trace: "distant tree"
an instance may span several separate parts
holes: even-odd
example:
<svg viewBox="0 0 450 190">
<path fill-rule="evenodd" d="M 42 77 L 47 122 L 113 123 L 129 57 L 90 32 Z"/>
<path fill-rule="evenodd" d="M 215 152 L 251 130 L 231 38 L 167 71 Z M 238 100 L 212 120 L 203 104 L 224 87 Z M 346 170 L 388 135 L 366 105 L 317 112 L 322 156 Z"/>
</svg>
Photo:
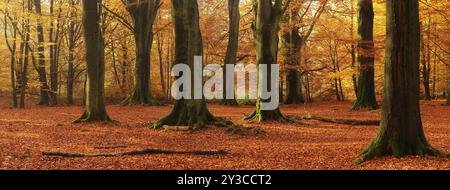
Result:
<svg viewBox="0 0 450 190">
<path fill-rule="evenodd" d="M 302 61 L 302 49 L 307 43 L 319 19 L 324 11 L 329 0 L 322 1 L 315 13 L 310 13 L 314 6 L 313 5 L 315 1 L 305 0 L 301 1 L 295 1 L 291 3 L 292 5 L 283 17 L 283 20 L 288 23 L 290 27 L 283 32 L 281 36 L 282 38 L 282 51 L 287 69 L 287 79 L 286 83 L 287 87 L 287 94 L 284 103 L 287 104 L 298 104 L 305 103 L 305 98 L 303 97 L 302 84 L 302 71 L 299 69 Z M 312 21 L 309 23 L 305 23 L 305 18 L 310 15 L 312 15 Z"/>
<path fill-rule="evenodd" d="M 357 97 L 357 99 L 353 106 L 353 109 L 377 109 L 378 105 L 376 100 L 375 89 L 375 74 L 374 69 L 375 51 L 373 38 L 374 26 L 374 15 L 373 4 L 372 0 L 358 0 L 358 33 L 359 37 L 358 52 L 358 60 L 360 65 L 359 70 Z"/>
<path fill-rule="evenodd" d="M 50 65 L 49 69 L 50 73 L 50 88 L 48 93 L 51 106 L 52 105 L 56 105 L 58 102 L 58 97 L 59 75 L 59 60 L 61 45 L 62 40 L 61 35 L 63 32 L 62 28 L 65 24 L 62 17 L 62 1 L 58 1 L 55 6 L 55 0 L 50 0 L 50 26 L 48 34 L 49 48 L 49 59 Z M 57 9 L 57 11 L 54 10 Z"/>
<path fill-rule="evenodd" d="M 38 19 L 36 23 L 37 36 L 38 42 L 37 52 L 38 56 L 38 70 L 40 86 L 40 98 L 39 105 L 46 105 L 46 106 L 50 105 L 49 91 L 50 91 L 47 81 L 47 75 L 45 61 L 45 52 L 44 29 L 42 25 L 42 20 L 43 16 L 42 15 L 41 0 L 34 0 L 34 4 L 36 13 L 38 15 Z"/>
<path fill-rule="evenodd" d="M 448 65 L 447 66 L 447 71 L 448 69 L 447 76 L 448 74 L 447 79 L 447 106 L 450 106 L 450 73 L 449 75 L 450 71 L 450 64 Z M 450 54 L 448 57 L 448 60 L 450 60 Z"/>
<path fill-rule="evenodd" d="M 76 67 L 75 63 L 76 55 L 76 48 L 80 42 L 81 34 L 81 30 L 82 26 L 77 20 L 78 13 L 77 12 L 75 6 L 78 6 L 80 2 L 77 0 L 69 0 L 69 6 L 72 7 L 70 12 L 68 13 L 69 19 L 66 38 L 66 43 L 68 47 L 67 68 L 67 100 L 69 104 L 73 104 L 74 98 L 73 100 L 74 84 L 76 77 Z"/>
<path fill-rule="evenodd" d="M 100 21 L 100 15 L 99 6 L 101 6 L 101 0 L 83 0 L 83 21 L 85 49 L 85 56 L 87 67 L 86 99 L 85 104 L 85 111 L 79 119 L 75 121 L 77 123 L 99 121 L 110 122 L 111 120 L 106 111 L 104 100 L 104 89 L 105 71 L 104 48 L 104 42 L 101 30 L 99 25 Z"/>
<path fill-rule="evenodd" d="M 194 71 L 194 56 L 201 56 L 203 51 L 202 38 L 199 23 L 199 12 L 197 0 L 172 0 L 172 12 L 175 40 L 175 56 L 174 65 L 181 64 L 186 64 L 193 71 Z M 216 121 L 216 119 L 208 110 L 206 102 L 204 99 L 181 99 L 176 101 L 171 113 L 166 117 L 160 120 L 153 125 L 154 128 L 159 128 L 165 125 L 174 126 L 191 126 L 195 128 L 202 128 Z M 194 72 L 191 73 L 193 78 Z"/>
<path fill-rule="evenodd" d="M 151 60 L 151 51 L 154 37 L 153 30 L 153 25 L 157 16 L 157 13 L 160 6 L 160 0 L 148 0 L 144 1 L 140 0 L 127 0 L 126 3 L 127 10 L 132 18 L 133 19 L 132 30 L 134 34 L 136 47 L 136 59 L 134 81 L 134 89 L 132 95 L 123 102 L 124 105 L 140 104 L 145 105 L 157 105 L 159 104 L 153 97 L 150 86 Z"/>
<path fill-rule="evenodd" d="M 8 10 L 4 10 L 4 25 L 3 23 L 4 30 L 4 36 L 6 44 L 10 53 L 10 70 L 11 88 L 12 98 L 13 108 L 17 108 L 18 106 L 17 94 L 16 81 L 16 57 L 15 55 L 17 50 L 18 32 L 18 23 L 16 15 L 12 16 L 11 16 Z M 12 36 L 9 36 L 9 23 L 11 23 L 12 32 Z M 7 3 L 11 2 L 8 0 Z M 12 39 L 11 41 L 7 39 Z"/>
<path fill-rule="evenodd" d="M 426 100 L 431 100 L 430 87 L 430 77 L 431 71 L 430 58 L 428 50 L 430 48 L 429 45 L 429 39 L 428 41 L 428 45 L 426 44 L 425 39 L 424 32 L 425 34 L 424 26 L 421 22 L 420 26 L 421 30 L 420 42 L 421 44 L 421 61 L 422 69 L 421 67 L 422 80 L 424 96 L 425 101 Z M 428 37 L 430 36 L 429 34 Z"/>
<path fill-rule="evenodd" d="M 358 162 L 366 161 L 379 156 L 385 156 L 392 155 L 398 157 L 402 157 L 408 155 L 418 155 L 449 156 L 437 150 L 430 145 L 425 136 L 422 124 L 419 105 L 419 87 L 420 37 L 419 14 L 418 1 L 404 0 L 386 0 L 387 14 L 387 31 L 384 94 L 382 108 L 382 117 L 381 126 L 376 137 L 373 141 L 363 153 L 361 158 Z"/>
</svg>

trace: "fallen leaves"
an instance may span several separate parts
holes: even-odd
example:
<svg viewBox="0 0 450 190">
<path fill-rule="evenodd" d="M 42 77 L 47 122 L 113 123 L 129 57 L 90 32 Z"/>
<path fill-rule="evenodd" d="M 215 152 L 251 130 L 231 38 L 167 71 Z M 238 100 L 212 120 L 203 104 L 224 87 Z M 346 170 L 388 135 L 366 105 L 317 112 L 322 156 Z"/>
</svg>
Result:
<svg viewBox="0 0 450 190">
<path fill-rule="evenodd" d="M 120 121 L 120 125 L 109 125 L 101 123 L 74 125 L 70 123 L 82 113 L 82 107 L 55 107 L 51 108 L 37 107 L 24 110 L 0 109 L 0 169 L 198 169 L 346 169 L 450 169 L 450 159 L 430 157 L 408 157 L 400 159 L 389 157 L 381 158 L 359 165 L 352 164 L 353 162 L 376 134 L 377 127 L 369 126 L 354 126 L 316 121 L 304 121 L 304 124 L 296 123 L 278 123 L 252 124 L 253 129 L 264 131 L 264 133 L 256 135 L 231 135 L 226 128 L 214 127 L 196 131 L 184 132 L 150 129 L 141 125 L 156 121 L 170 112 L 171 107 L 148 107 L 136 106 L 132 107 L 108 106 L 108 111 L 112 118 Z M 378 120 L 380 111 L 350 111 L 351 103 L 332 103 L 315 103 L 310 105 L 290 106 L 282 106 L 282 112 L 288 116 L 303 116 L 312 115 L 320 117 L 356 120 Z M 430 142 L 435 147 L 450 153 L 450 107 L 439 106 L 439 102 L 423 103 L 422 110 L 425 131 Z M 90 154 L 101 152 L 126 152 L 145 148 L 181 151 L 186 150 L 226 150 L 230 154 L 209 156 L 195 155 L 151 155 L 84 158 L 67 158 L 42 156 L 42 151 L 49 150 Z M 247 126 L 242 120 L 242 114 L 254 111 L 252 106 L 231 107 L 210 105 L 210 110 L 217 116 L 231 119 L 236 125 Z"/>
</svg>

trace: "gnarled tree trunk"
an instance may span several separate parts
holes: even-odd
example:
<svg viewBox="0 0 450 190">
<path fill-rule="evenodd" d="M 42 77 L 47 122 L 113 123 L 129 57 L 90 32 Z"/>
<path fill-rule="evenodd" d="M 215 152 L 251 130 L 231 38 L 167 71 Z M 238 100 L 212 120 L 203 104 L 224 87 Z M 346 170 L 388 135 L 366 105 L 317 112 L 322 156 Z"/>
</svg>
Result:
<svg viewBox="0 0 450 190">
<path fill-rule="evenodd" d="M 387 8 L 387 31 L 385 74 L 384 93 L 383 100 L 381 125 L 376 137 L 366 150 L 364 151 L 360 162 L 379 156 L 393 155 L 397 157 L 402 157 L 408 155 L 423 155 L 446 156 L 446 154 L 442 153 L 435 149 L 428 143 L 424 133 L 421 119 L 419 103 L 419 76 L 420 44 L 419 13 L 418 1 L 404 0 L 387 0 L 386 4 Z"/>
<path fill-rule="evenodd" d="M 278 36 L 280 19 L 288 6 L 290 1 L 286 1 L 284 5 L 281 0 L 276 0 L 273 4 L 271 0 L 262 0 L 258 1 L 254 1 L 255 19 L 253 26 L 256 51 L 256 62 L 258 67 L 261 65 L 267 65 L 267 73 L 261 73 L 257 76 L 261 79 L 263 77 L 270 80 L 271 76 L 271 64 L 277 64 L 278 46 L 279 40 Z M 278 106 L 275 110 L 265 110 L 261 109 L 261 103 L 263 102 L 270 101 L 261 98 L 261 92 L 258 92 L 258 96 L 256 105 L 256 109 L 252 114 L 245 118 L 247 120 L 252 120 L 260 122 L 265 121 L 284 121 L 285 119 Z M 258 91 L 262 90 L 262 85 L 259 81 L 258 87 Z M 271 89 L 271 85 L 269 81 L 266 89 Z"/>
<path fill-rule="evenodd" d="M 186 64 L 191 70 L 192 79 L 194 76 L 194 56 L 201 56 L 203 51 L 202 38 L 199 23 L 199 13 L 197 0 L 172 0 L 172 11 L 175 39 L 175 56 L 174 65 L 179 64 Z M 155 128 L 159 128 L 165 125 L 174 126 L 191 126 L 195 128 L 201 128 L 205 127 L 209 124 L 215 122 L 216 118 L 208 111 L 205 100 L 203 99 L 183 99 L 177 100 L 171 113 L 166 117 L 157 122 L 152 126 Z"/>
</svg>

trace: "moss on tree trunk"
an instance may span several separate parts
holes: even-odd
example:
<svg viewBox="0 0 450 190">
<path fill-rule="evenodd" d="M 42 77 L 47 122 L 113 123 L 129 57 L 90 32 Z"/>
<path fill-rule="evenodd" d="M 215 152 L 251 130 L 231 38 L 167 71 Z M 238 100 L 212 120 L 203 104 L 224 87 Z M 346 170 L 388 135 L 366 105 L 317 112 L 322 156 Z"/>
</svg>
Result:
<svg viewBox="0 0 450 190">
<path fill-rule="evenodd" d="M 194 56 L 201 56 L 203 51 L 202 42 L 202 38 L 199 23 L 199 13 L 197 0 L 172 0 L 172 12 L 175 35 L 175 56 L 174 65 L 179 64 L 185 64 L 189 66 L 192 71 L 194 71 Z M 172 125 L 183 126 L 191 126 L 195 128 L 202 128 L 217 121 L 217 120 L 208 110 L 206 103 L 204 99 L 182 99 L 176 101 L 172 112 L 166 117 L 153 124 L 153 128 L 160 128 L 165 125 L 174 126 Z M 194 72 L 190 72 L 193 78 Z"/>
<path fill-rule="evenodd" d="M 99 27 L 99 16 L 98 1 L 88 0 L 83 0 L 83 16 L 84 36 L 86 52 L 87 73 L 86 96 L 85 111 L 83 115 L 74 123 L 99 121 L 110 122 L 111 120 L 106 111 L 104 100 L 104 85 L 105 73 L 104 50 L 104 43 L 102 34 Z"/>
<path fill-rule="evenodd" d="M 381 125 L 377 135 L 373 141 L 363 153 L 361 159 L 357 162 L 362 162 L 380 156 L 387 156 L 392 155 L 398 157 L 402 157 L 408 155 L 419 155 L 448 156 L 448 154 L 443 153 L 435 149 L 428 143 L 424 133 L 420 114 L 419 99 L 419 70 L 420 48 L 419 14 L 418 1 L 402 0 L 388 0 L 386 4 L 387 8 L 387 30 L 385 78 Z"/>
<path fill-rule="evenodd" d="M 289 4 L 283 4 L 281 0 L 277 0 L 273 4 L 271 0 L 262 0 L 260 1 L 254 1 L 255 19 L 253 25 L 256 54 L 256 62 L 258 67 L 261 65 L 267 65 L 267 73 L 262 73 L 258 74 L 258 78 L 264 77 L 270 80 L 271 76 L 271 64 L 277 64 L 278 48 L 279 38 L 278 36 L 280 19 Z M 261 122 L 266 121 L 285 121 L 286 119 L 281 112 L 279 108 L 272 110 L 261 110 L 261 102 L 269 101 L 261 98 L 260 96 L 263 84 L 259 83 L 258 86 L 258 97 L 256 105 L 256 109 L 252 114 L 245 118 L 245 120 Z M 269 82 L 266 89 L 271 89 L 271 85 Z"/>
</svg>

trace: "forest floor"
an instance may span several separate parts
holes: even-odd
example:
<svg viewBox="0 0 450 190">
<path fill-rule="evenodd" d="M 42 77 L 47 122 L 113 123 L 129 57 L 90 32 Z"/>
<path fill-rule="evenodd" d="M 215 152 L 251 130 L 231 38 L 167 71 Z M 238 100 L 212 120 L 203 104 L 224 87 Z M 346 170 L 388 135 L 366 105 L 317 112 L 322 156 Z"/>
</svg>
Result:
<svg viewBox="0 0 450 190">
<path fill-rule="evenodd" d="M 6 98 L 0 98 L 0 169 L 157 169 L 266 169 L 307 169 L 350 169 L 354 170 L 371 169 L 402 169 L 406 170 L 427 169 L 450 170 L 450 159 L 431 157 L 381 158 L 359 165 L 353 163 L 363 148 L 367 146 L 376 133 L 378 126 L 353 126 L 311 121 L 306 121 L 302 124 L 268 123 L 251 125 L 261 127 L 266 133 L 241 135 L 231 134 L 224 128 L 212 127 L 204 130 L 189 132 L 147 129 L 144 124 L 162 117 L 170 112 L 171 106 L 159 107 L 135 107 L 108 106 L 109 115 L 114 119 L 120 121 L 120 125 L 107 125 L 100 123 L 85 125 L 74 125 L 70 123 L 82 113 L 82 107 L 43 107 L 33 106 L 24 110 L 10 109 Z M 450 152 L 450 107 L 441 106 L 442 102 L 422 102 L 422 116 L 426 133 L 431 144 L 441 150 Z M 328 102 L 294 106 L 282 106 L 282 113 L 291 116 L 306 116 L 310 115 L 342 119 L 373 120 L 379 119 L 380 111 L 350 111 L 351 103 Z M 99 153 L 135 150 L 149 148 L 176 150 L 225 150 L 230 154 L 209 156 L 189 155 L 150 155 L 111 157 L 79 158 L 67 158 L 43 156 L 41 152 L 50 151 L 89 153 Z M 242 123 L 241 118 L 253 110 L 252 106 L 230 107 L 210 105 L 210 110 L 217 116 L 229 118 L 238 123 Z M 98 149 L 109 145 L 112 149 Z"/>
</svg>

